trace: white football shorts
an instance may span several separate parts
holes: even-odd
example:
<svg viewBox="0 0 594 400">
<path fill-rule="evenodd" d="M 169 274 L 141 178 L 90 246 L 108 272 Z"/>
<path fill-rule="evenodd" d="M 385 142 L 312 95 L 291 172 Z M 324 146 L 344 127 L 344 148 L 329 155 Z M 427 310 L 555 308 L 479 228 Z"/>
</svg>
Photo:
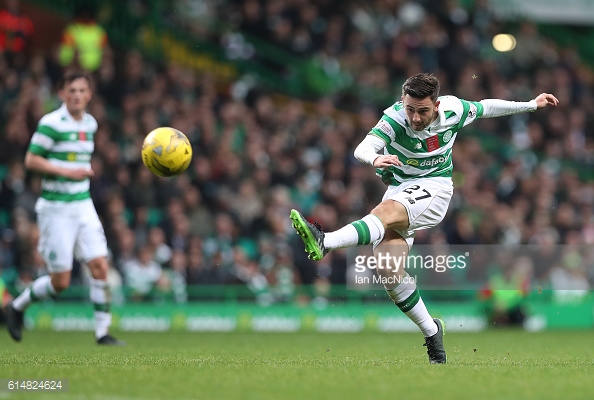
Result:
<svg viewBox="0 0 594 400">
<path fill-rule="evenodd" d="M 444 218 L 447 212 L 449 204 L 453 194 L 453 184 L 451 178 L 421 178 L 408 181 L 398 186 L 389 186 L 382 199 L 384 201 L 389 199 L 397 201 L 405 206 L 407 211 L 410 224 L 408 230 L 396 230 L 406 241 L 410 249 L 414 241 L 415 232 L 419 230 L 427 229 L 438 225 Z M 379 243 L 379 241 L 374 243 L 374 249 Z"/>
<path fill-rule="evenodd" d="M 38 250 L 43 258 L 50 273 L 58 273 L 72 270 L 73 257 L 84 263 L 99 257 L 106 257 L 108 252 L 105 234 L 95 208 L 91 199 L 69 203 L 50 202 L 44 199 L 39 199 L 36 206 L 39 231 L 39 237 Z"/>
</svg>

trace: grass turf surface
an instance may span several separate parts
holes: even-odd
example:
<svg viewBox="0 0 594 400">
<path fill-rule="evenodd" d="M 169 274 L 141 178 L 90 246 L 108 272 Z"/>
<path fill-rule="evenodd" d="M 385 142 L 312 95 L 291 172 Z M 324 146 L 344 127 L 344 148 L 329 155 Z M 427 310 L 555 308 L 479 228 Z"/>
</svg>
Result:
<svg viewBox="0 0 594 400">
<path fill-rule="evenodd" d="M 24 332 L 24 341 L 19 344 L 13 343 L 5 332 L 0 332 L 0 378 L 65 378 L 69 380 L 68 393 L 0 393 L 0 398 L 55 399 L 306 399 L 430 399 L 590 399 L 594 392 L 594 331 L 531 333 L 501 330 L 472 334 L 453 333 L 445 336 L 448 365 L 428 365 L 421 334 L 333 334 L 299 333 L 295 334 L 251 333 L 201 334 L 195 333 L 123 333 L 116 335 L 129 342 L 127 348 L 101 347 L 94 345 L 92 333 Z"/>
</svg>

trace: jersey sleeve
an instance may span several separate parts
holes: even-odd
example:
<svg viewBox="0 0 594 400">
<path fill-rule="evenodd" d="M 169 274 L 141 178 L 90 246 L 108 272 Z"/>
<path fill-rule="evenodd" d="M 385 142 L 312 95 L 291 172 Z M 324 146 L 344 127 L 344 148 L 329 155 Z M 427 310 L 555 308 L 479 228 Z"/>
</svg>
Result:
<svg viewBox="0 0 594 400">
<path fill-rule="evenodd" d="M 39 156 L 46 157 L 53 147 L 57 136 L 57 132 L 53 128 L 46 124 L 43 123 L 46 122 L 42 119 L 37 127 L 36 131 L 33 135 L 28 148 L 28 151 Z"/>
<path fill-rule="evenodd" d="M 369 133 L 369 135 L 373 135 L 378 137 L 382 139 L 386 144 L 390 144 L 391 142 L 395 140 L 395 132 L 394 128 L 390 122 L 388 117 L 384 115 L 372 129 Z"/>
<path fill-rule="evenodd" d="M 92 132 L 93 136 L 93 138 L 98 129 L 98 123 L 96 119 L 92 116 L 89 114 L 87 114 L 91 120 L 91 125 L 90 132 Z"/>
<path fill-rule="evenodd" d="M 534 112 L 538 107 L 535 99 L 528 102 L 520 102 L 497 99 L 482 99 L 479 104 L 483 107 L 483 117 L 497 117 L 511 115 L 526 112 Z"/>
<path fill-rule="evenodd" d="M 480 102 L 470 101 L 459 99 L 462 106 L 462 110 L 459 123 L 458 124 L 457 129 L 464 127 L 475 121 L 483 115 L 484 110 L 483 106 Z"/>
</svg>

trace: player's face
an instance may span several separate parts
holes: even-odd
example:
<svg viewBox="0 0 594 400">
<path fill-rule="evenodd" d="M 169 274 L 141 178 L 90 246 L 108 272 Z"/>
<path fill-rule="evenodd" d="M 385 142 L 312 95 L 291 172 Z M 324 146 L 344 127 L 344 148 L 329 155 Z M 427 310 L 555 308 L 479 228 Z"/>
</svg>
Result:
<svg viewBox="0 0 594 400">
<path fill-rule="evenodd" d="M 88 81 L 83 78 L 78 78 L 66 85 L 59 93 L 61 100 L 64 101 L 69 112 L 75 118 L 81 115 L 85 110 L 89 101 L 90 101 L 92 94 Z"/>
<path fill-rule="evenodd" d="M 405 94 L 402 98 L 408 121 L 413 130 L 418 131 L 422 131 L 436 119 L 439 101 L 433 102 L 430 97 L 427 97 L 422 99 L 418 99 Z"/>
</svg>

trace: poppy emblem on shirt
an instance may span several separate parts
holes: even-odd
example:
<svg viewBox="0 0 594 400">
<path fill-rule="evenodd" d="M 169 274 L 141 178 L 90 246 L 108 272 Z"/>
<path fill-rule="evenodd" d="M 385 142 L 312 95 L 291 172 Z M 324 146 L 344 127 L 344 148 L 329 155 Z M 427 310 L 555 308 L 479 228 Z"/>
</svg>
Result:
<svg viewBox="0 0 594 400">
<path fill-rule="evenodd" d="M 87 140 L 86 133 L 87 132 L 81 131 L 80 131 L 78 135 L 78 139 L 81 141 L 85 141 Z"/>
<path fill-rule="evenodd" d="M 436 135 L 429 137 L 426 139 L 425 140 L 428 152 L 431 152 L 438 149 L 440 147 L 439 142 L 438 136 Z"/>
</svg>

